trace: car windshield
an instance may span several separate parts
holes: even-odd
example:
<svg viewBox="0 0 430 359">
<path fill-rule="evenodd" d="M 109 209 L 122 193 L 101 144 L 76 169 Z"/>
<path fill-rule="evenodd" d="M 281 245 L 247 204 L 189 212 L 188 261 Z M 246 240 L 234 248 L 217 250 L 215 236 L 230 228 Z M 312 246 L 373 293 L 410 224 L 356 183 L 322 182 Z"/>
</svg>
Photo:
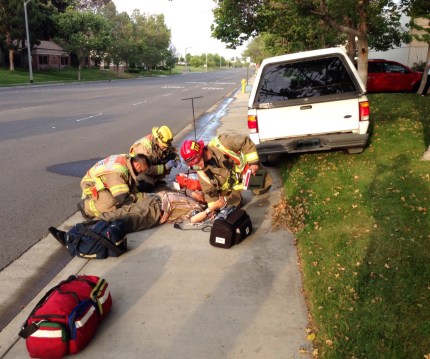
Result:
<svg viewBox="0 0 430 359">
<path fill-rule="evenodd" d="M 357 91 L 355 84 L 340 57 L 331 57 L 329 58 L 320 58 L 296 62 L 272 64 L 265 66 L 262 76 L 261 84 L 256 97 L 258 103 L 270 103 L 304 98 L 317 97 L 347 93 Z"/>
</svg>

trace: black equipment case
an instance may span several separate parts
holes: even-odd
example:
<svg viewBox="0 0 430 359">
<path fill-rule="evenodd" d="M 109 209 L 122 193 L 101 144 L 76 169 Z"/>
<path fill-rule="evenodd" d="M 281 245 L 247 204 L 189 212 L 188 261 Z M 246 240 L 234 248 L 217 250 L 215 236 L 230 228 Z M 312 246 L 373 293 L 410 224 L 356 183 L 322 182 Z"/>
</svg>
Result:
<svg viewBox="0 0 430 359">
<path fill-rule="evenodd" d="M 243 210 L 235 207 L 227 209 L 226 213 L 222 211 L 220 213 L 214 221 L 211 231 L 209 243 L 213 246 L 223 248 L 230 248 L 234 245 L 239 244 L 244 239 L 252 233 L 252 224 L 249 215 Z"/>
</svg>

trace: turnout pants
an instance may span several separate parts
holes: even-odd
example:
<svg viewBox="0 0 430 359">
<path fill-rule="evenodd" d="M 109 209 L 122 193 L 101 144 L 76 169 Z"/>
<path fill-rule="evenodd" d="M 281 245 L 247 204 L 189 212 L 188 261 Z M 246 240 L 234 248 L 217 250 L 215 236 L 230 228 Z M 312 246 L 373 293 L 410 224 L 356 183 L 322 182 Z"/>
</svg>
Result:
<svg viewBox="0 0 430 359">
<path fill-rule="evenodd" d="M 105 212 L 110 212 L 116 209 L 116 201 L 112 195 L 108 190 L 101 190 L 97 192 L 95 197 L 90 190 L 94 187 L 94 182 L 82 182 L 81 187 L 83 191 L 82 200 L 83 198 L 83 207 L 86 214 L 91 217 L 95 217 Z"/>
</svg>

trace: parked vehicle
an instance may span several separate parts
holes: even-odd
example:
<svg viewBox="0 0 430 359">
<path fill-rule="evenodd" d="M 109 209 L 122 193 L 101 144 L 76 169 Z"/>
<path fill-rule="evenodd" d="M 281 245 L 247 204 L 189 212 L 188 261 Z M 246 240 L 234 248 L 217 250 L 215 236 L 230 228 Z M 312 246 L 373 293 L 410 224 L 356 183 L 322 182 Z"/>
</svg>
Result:
<svg viewBox="0 0 430 359">
<path fill-rule="evenodd" d="M 262 162 L 267 162 L 269 154 L 318 151 L 336 149 L 347 149 L 349 153 L 361 153 L 368 142 L 368 133 L 370 109 L 368 100 L 365 95 L 366 89 L 353 64 L 341 48 L 329 48 L 285 55 L 264 59 L 258 71 L 250 95 L 248 105 L 248 126 L 251 138 L 256 145 Z"/>
<path fill-rule="evenodd" d="M 370 92 L 417 92 L 420 85 L 423 74 L 422 72 L 415 71 L 404 65 L 398 62 L 380 59 L 372 59 L 368 61 L 368 68 L 367 91 Z"/>
</svg>

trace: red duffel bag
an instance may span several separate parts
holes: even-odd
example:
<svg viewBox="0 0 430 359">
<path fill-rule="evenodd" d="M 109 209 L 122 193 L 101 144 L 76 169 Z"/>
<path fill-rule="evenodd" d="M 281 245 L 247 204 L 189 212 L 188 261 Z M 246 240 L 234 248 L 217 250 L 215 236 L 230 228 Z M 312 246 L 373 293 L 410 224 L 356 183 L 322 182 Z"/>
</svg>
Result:
<svg viewBox="0 0 430 359">
<path fill-rule="evenodd" d="M 106 281 L 96 276 L 86 275 L 71 276 L 49 290 L 33 309 L 20 331 L 19 335 L 26 340 L 26 346 L 31 358 L 61 358 L 66 355 L 78 353 L 88 344 L 94 335 L 100 322 L 109 311 L 112 305 L 112 300 Z"/>
</svg>

